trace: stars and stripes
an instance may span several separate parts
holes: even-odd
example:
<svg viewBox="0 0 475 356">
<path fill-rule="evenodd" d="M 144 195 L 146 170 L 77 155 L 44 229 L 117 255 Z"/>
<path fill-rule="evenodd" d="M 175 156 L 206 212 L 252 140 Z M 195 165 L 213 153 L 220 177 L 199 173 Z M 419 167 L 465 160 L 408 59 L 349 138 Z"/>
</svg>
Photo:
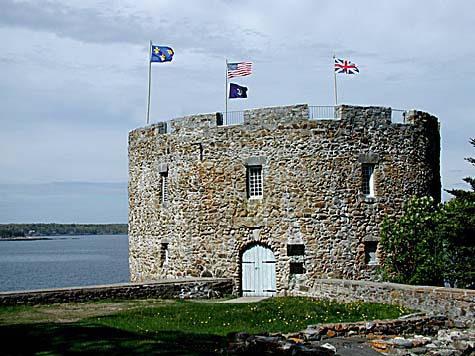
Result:
<svg viewBox="0 0 475 356">
<path fill-rule="evenodd" d="M 238 62 L 236 63 L 227 63 L 227 70 L 228 78 L 251 75 L 252 71 L 252 62 Z"/>
<path fill-rule="evenodd" d="M 334 58 L 334 67 L 335 73 L 342 74 L 355 74 L 359 73 L 359 70 L 357 66 L 353 63 L 346 59 L 342 59 Z"/>
</svg>

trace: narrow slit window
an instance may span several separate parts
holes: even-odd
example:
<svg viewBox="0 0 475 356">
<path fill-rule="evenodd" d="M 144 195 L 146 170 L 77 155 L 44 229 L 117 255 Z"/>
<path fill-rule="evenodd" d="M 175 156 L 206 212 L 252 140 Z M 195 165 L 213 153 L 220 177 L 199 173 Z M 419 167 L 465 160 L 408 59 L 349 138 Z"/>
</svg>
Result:
<svg viewBox="0 0 475 356">
<path fill-rule="evenodd" d="M 160 256 L 160 264 L 162 267 L 168 265 L 169 260 L 169 256 L 168 243 L 161 243 Z"/>
<path fill-rule="evenodd" d="M 374 197 L 374 165 L 372 164 L 363 164 L 362 167 L 362 191 L 364 196 L 370 197 Z"/>
<path fill-rule="evenodd" d="M 262 198 L 263 194 L 263 183 L 262 170 L 262 166 L 249 166 L 247 169 L 247 177 L 248 193 L 248 197 L 252 199 L 255 198 Z"/>
<path fill-rule="evenodd" d="M 160 172 L 161 186 L 161 203 L 164 203 L 168 201 L 168 173 L 166 172 L 162 172 L 161 174 Z"/>
</svg>

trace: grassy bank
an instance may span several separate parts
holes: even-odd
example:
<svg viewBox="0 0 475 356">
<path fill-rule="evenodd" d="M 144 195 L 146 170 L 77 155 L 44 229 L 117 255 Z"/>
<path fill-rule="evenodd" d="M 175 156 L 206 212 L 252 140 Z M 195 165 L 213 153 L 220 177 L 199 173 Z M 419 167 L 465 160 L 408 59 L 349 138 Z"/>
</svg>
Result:
<svg viewBox="0 0 475 356">
<path fill-rule="evenodd" d="M 255 304 L 230 304 L 177 301 L 87 303 L 33 307 L 16 307 L 0 308 L 0 332 L 5 342 L 2 346 L 2 354 L 13 355 L 38 354 L 45 355 L 77 354 L 152 355 L 218 355 L 226 344 L 226 334 L 233 332 L 246 331 L 251 333 L 274 332 L 290 332 L 304 329 L 308 324 L 392 318 L 397 317 L 410 311 L 399 307 L 377 304 L 358 303 L 344 304 L 320 302 L 305 298 L 272 298 Z"/>
</svg>

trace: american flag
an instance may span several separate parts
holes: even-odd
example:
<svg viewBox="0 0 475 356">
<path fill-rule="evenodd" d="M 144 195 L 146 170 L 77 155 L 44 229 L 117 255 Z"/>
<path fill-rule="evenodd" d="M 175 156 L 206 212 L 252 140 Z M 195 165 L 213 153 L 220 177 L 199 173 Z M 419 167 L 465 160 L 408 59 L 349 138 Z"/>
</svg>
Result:
<svg viewBox="0 0 475 356">
<path fill-rule="evenodd" d="M 252 62 L 240 62 L 236 63 L 227 63 L 227 68 L 228 78 L 230 78 L 249 75 L 252 73 Z"/>
<path fill-rule="evenodd" d="M 342 74 L 340 73 L 347 74 L 355 74 L 359 73 L 359 70 L 356 65 L 345 59 L 340 59 L 334 58 L 334 67 L 335 73 Z"/>
</svg>

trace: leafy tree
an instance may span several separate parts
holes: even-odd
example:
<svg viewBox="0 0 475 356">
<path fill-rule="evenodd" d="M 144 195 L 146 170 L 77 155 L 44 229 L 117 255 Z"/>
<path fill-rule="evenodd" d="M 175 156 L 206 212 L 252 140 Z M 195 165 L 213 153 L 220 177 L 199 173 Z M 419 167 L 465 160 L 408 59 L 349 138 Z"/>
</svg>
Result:
<svg viewBox="0 0 475 356">
<path fill-rule="evenodd" d="M 443 242 L 438 233 L 437 228 L 439 221 L 438 206 L 434 203 L 434 199 L 430 197 L 412 197 L 406 205 L 403 215 L 398 219 L 384 218 L 381 227 L 381 236 L 380 245 L 382 257 L 382 273 L 385 280 L 398 283 L 425 285 L 443 285 L 443 275 L 444 259 Z"/>
<path fill-rule="evenodd" d="M 447 191 L 456 197 L 443 205 L 443 209 L 444 220 L 440 227 L 441 233 L 444 237 L 446 247 L 447 259 L 446 281 L 452 286 L 475 289 L 475 264 L 474 260 L 475 252 L 475 178 L 471 177 L 466 177 L 462 179 L 470 185 L 471 191 L 460 190 L 460 189 L 449 190 Z M 475 166 L 475 158 L 469 157 L 465 159 Z M 475 147 L 475 139 L 471 138 L 469 143 Z"/>
<path fill-rule="evenodd" d="M 445 260 L 444 276 L 445 282 L 454 287 L 475 289 L 475 264 L 474 260 L 475 252 L 475 202 L 462 198 L 455 198 L 445 203 L 440 205 L 440 212 L 441 220 L 438 226 L 438 234 L 442 237 L 444 242 Z"/>
<path fill-rule="evenodd" d="M 459 189 L 448 190 L 446 191 L 453 195 L 458 199 L 463 199 L 468 201 L 475 202 L 475 178 L 471 177 L 466 177 L 462 179 L 471 186 L 472 191 L 467 191 Z M 475 158 L 471 157 L 465 158 L 470 163 L 475 166 Z M 470 144 L 475 147 L 475 138 L 474 140 L 473 138 L 469 140 Z"/>
</svg>

